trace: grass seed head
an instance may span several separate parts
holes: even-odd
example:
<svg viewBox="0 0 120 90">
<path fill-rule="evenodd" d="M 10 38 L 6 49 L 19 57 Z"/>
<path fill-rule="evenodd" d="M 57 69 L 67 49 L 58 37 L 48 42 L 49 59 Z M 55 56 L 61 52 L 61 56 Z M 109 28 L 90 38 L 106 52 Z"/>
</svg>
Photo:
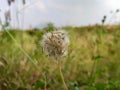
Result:
<svg viewBox="0 0 120 90">
<path fill-rule="evenodd" d="M 11 20 L 11 15 L 10 10 L 8 10 L 4 13 L 5 19 L 5 23 L 8 24 L 9 24 L 9 23 Z"/>
<path fill-rule="evenodd" d="M 43 38 L 41 42 L 41 45 L 43 49 L 43 52 L 47 55 L 51 57 L 52 57 L 57 60 L 62 58 L 63 57 L 67 55 L 67 54 L 69 43 L 68 33 L 66 31 L 62 30 L 59 30 L 55 31 L 49 32 L 44 35 L 43 34 Z"/>
<path fill-rule="evenodd" d="M 26 0 L 22 0 L 23 5 L 26 4 Z"/>
</svg>

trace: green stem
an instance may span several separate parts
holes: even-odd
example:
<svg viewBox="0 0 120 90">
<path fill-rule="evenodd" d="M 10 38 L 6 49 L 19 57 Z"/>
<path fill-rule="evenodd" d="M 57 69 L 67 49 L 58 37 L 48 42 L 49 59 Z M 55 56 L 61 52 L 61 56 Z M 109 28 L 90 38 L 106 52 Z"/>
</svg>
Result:
<svg viewBox="0 0 120 90">
<path fill-rule="evenodd" d="M 45 81 L 44 90 L 48 90 L 46 88 L 47 86 L 46 75 L 45 73 Z"/>
<path fill-rule="evenodd" d="M 90 85 L 93 81 L 95 72 L 96 66 L 96 61 L 94 61 L 92 67 L 91 72 L 89 77 L 90 79 Z"/>
<path fill-rule="evenodd" d="M 68 90 L 68 88 L 65 82 L 63 74 L 61 68 L 61 63 L 62 62 L 58 61 L 58 67 L 62 81 L 65 88 L 65 90 Z"/>
</svg>

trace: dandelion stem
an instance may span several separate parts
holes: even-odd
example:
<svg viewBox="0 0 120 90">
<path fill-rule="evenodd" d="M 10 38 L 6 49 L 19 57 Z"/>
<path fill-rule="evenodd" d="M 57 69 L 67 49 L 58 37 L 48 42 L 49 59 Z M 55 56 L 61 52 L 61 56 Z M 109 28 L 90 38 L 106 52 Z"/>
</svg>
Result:
<svg viewBox="0 0 120 90">
<path fill-rule="evenodd" d="M 62 62 L 58 61 L 58 67 L 62 81 L 65 88 L 65 90 L 68 90 L 67 86 L 65 82 L 63 74 L 61 68 L 61 63 Z"/>
</svg>

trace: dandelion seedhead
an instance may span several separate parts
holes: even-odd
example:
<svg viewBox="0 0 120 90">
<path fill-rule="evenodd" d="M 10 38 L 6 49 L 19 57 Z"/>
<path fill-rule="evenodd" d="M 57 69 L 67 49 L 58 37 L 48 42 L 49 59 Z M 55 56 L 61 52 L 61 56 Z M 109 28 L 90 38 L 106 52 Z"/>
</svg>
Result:
<svg viewBox="0 0 120 90">
<path fill-rule="evenodd" d="M 43 38 L 41 42 L 41 47 L 42 45 L 43 51 L 44 53 L 49 56 L 52 57 L 57 60 L 62 58 L 63 57 L 67 55 L 68 45 L 69 47 L 69 42 L 68 33 L 66 31 L 62 30 L 57 30 L 55 31 L 49 32 L 44 35 L 43 34 Z"/>
</svg>

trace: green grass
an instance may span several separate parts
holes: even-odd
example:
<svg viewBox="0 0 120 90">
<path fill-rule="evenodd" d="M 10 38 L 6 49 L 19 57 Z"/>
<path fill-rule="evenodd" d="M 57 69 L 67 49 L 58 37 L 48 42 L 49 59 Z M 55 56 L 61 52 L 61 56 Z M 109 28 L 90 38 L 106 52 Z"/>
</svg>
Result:
<svg viewBox="0 0 120 90">
<path fill-rule="evenodd" d="M 63 59 L 62 62 L 62 71 L 64 75 L 65 81 L 69 89 L 70 90 L 120 90 L 120 25 L 109 27 L 111 26 L 107 26 L 101 27 L 103 26 L 95 25 L 97 26 L 79 27 L 63 27 L 68 31 L 70 39 L 70 44 L 68 56 Z M 62 83 L 61 78 L 59 74 L 57 66 L 55 61 L 50 58 L 45 56 L 42 52 L 42 49 L 39 43 L 42 38 L 42 35 L 47 31 L 43 30 L 39 30 L 41 31 L 36 30 L 32 31 L 33 30 L 23 31 L 25 32 L 18 30 L 11 30 L 9 31 L 16 40 L 17 44 L 13 40 L 8 34 L 8 33 L 4 31 L 0 32 L 0 90 L 44 90 L 45 84 L 46 81 L 47 87 L 46 85 L 47 90 L 64 90 L 64 87 Z M 32 59 L 32 61 L 22 52 L 18 46 L 18 43 Z M 23 41 L 21 37 L 21 36 L 23 36 Z"/>
</svg>

